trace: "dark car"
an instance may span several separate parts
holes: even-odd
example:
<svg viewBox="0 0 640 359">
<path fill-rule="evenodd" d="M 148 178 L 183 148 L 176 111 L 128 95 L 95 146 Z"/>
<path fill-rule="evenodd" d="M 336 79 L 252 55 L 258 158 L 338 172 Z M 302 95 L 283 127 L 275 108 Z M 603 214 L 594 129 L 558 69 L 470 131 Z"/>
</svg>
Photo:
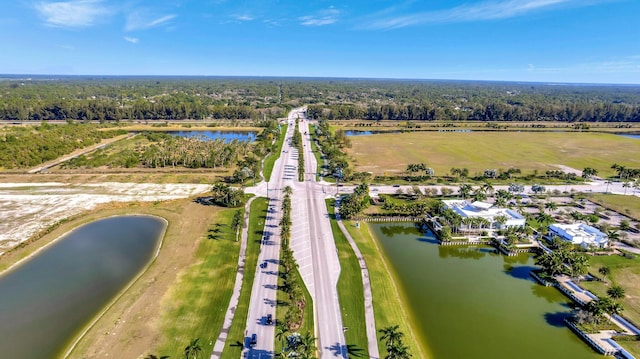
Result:
<svg viewBox="0 0 640 359">
<path fill-rule="evenodd" d="M 272 325 L 273 323 L 273 319 L 272 314 L 268 314 L 266 320 L 266 324 L 268 325 Z"/>
<path fill-rule="evenodd" d="M 256 345 L 257 343 L 257 334 L 253 333 L 250 339 L 249 345 L 252 346 Z"/>
</svg>

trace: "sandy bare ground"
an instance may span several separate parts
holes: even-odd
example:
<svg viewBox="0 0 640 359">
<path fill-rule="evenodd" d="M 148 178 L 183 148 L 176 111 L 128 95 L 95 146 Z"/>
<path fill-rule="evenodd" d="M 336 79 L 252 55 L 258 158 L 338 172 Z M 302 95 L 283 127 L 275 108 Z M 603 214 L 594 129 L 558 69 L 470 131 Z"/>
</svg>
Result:
<svg viewBox="0 0 640 359">
<path fill-rule="evenodd" d="M 0 190 L 0 224 L 0 253 L 28 239 L 35 234 L 61 220 L 92 209 L 101 204 L 112 202 L 147 202 L 171 200 L 189 197 L 210 191 L 211 186 L 204 184 L 162 184 L 120 183 L 112 182 L 79 184 L 55 183 L 0 183 Z"/>
</svg>

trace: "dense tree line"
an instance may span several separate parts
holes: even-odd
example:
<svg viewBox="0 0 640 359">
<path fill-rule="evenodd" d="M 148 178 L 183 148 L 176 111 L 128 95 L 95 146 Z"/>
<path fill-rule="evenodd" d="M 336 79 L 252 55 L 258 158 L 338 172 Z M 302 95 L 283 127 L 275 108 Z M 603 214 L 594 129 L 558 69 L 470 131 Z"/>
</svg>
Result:
<svg viewBox="0 0 640 359">
<path fill-rule="evenodd" d="M 553 106 L 542 103 L 534 103 L 527 105 L 521 103 L 515 104 L 504 102 L 498 102 L 494 99 L 488 99 L 489 103 L 479 103 L 462 107 L 456 106 L 448 107 L 432 104 L 392 104 L 363 106 L 359 105 L 309 105 L 309 114 L 313 119 L 324 118 L 331 120 L 351 120 L 358 119 L 379 121 L 384 120 L 407 120 L 430 121 L 441 120 L 492 121 L 550 121 L 573 122 L 640 122 L 640 105 L 631 106 L 627 104 L 573 103 Z"/>
<path fill-rule="evenodd" d="M 72 124 L 61 126 L 54 126 L 46 124 L 32 127 L 20 127 L 5 129 L 4 133 L 0 133 L 0 167 L 10 169 L 36 166 L 69 153 L 77 149 L 82 148 L 98 143 L 103 139 L 114 137 L 127 132 L 119 130 L 97 131 L 95 126 L 87 126 L 80 124 Z"/>
<path fill-rule="evenodd" d="M 561 121 L 574 122 L 605 121 L 609 122 L 640 121 L 640 93 L 637 86 L 573 85 L 552 85 L 533 83 L 450 81 L 258 78 L 190 77 L 102 77 L 98 78 L 64 77 L 49 78 L 36 76 L 30 79 L 15 77 L 0 81 L 0 119 L 15 121 L 34 120 L 155 120 L 199 119 L 203 118 L 258 119 L 266 116 L 282 118 L 291 107 L 309 103 L 309 113 L 312 118 L 336 119 L 395 120 Z"/>
</svg>

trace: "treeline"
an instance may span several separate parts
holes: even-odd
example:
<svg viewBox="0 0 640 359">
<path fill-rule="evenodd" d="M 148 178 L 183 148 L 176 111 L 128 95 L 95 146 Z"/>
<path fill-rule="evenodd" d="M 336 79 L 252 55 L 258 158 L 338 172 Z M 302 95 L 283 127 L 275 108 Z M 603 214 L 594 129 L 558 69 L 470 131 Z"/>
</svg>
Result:
<svg viewBox="0 0 640 359">
<path fill-rule="evenodd" d="M 640 105 L 632 106 L 625 104 L 582 103 L 572 103 L 564 106 L 558 105 L 532 104 L 492 102 L 487 104 L 479 103 L 462 107 L 447 107 L 430 104 L 392 104 L 363 106 L 354 104 L 348 105 L 309 105 L 307 114 L 314 119 L 324 118 L 330 120 L 406 120 L 429 121 L 441 120 L 464 121 L 545 121 L 578 122 L 640 122 Z"/>
<path fill-rule="evenodd" d="M 291 106 L 280 104 L 278 84 L 246 79 L 177 78 L 160 77 L 156 78 L 127 77 L 121 78 L 114 77 L 98 78 L 61 77 L 47 79 L 38 77 L 30 80 L 18 78 L 0 81 L 0 120 L 16 121 L 68 120 L 89 121 L 149 120 L 216 119 L 260 119 L 264 117 L 284 117 Z"/>
<path fill-rule="evenodd" d="M 46 124 L 32 127 L 18 127 L 6 129 L 4 135 L 0 134 L 0 167 L 8 169 L 24 168 L 36 166 L 72 152 L 77 149 L 93 145 L 104 139 L 127 133 L 122 130 L 97 131 L 95 126 L 87 126 L 80 124 L 71 124 L 63 126 L 54 126 Z"/>
<path fill-rule="evenodd" d="M 0 80 L 0 119 L 15 121 L 38 120 L 173 120 L 211 118 L 242 119 L 270 117 L 285 117 L 287 111 L 293 107 L 310 104 L 309 113 L 315 118 L 335 119 L 398 120 L 560 121 L 572 122 L 613 121 L 640 121 L 640 88 L 635 86 L 591 85 L 552 85 L 533 83 L 450 81 L 326 79 L 266 78 L 162 77 L 106 77 L 96 78 L 64 77 L 46 78 L 37 76 L 31 79 L 11 78 Z"/>
</svg>

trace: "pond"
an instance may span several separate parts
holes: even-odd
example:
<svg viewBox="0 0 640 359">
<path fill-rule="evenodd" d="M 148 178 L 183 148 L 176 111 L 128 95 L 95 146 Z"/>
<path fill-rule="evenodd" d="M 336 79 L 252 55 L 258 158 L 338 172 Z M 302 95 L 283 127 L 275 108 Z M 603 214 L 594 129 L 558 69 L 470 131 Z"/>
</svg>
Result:
<svg viewBox="0 0 640 359">
<path fill-rule="evenodd" d="M 150 263 L 156 252 L 166 225 L 163 219 L 146 216 L 123 216 L 103 219 L 81 226 L 62 237 L 33 257 L 0 276 L 0 348 L 3 358 L 19 358 L 23 359 L 52 358 L 60 356 L 93 318 L 106 306 Z"/>
<path fill-rule="evenodd" d="M 624 137 L 636 139 L 640 139 L 640 134 L 632 134 L 620 133 L 615 134 Z"/>
<path fill-rule="evenodd" d="M 418 328 L 418 334 L 435 359 L 478 358 L 505 359 L 509 358 L 530 359 L 549 358 L 584 359 L 601 357 L 566 327 L 562 320 L 570 313 L 569 302 L 557 289 L 537 284 L 527 273 L 535 266 L 532 257 L 526 253 L 511 258 L 496 253 L 493 247 L 447 247 L 438 245 L 433 233 L 421 234 L 412 224 L 390 223 L 371 224 L 372 231 L 379 241 L 399 280 Z"/>
<path fill-rule="evenodd" d="M 256 133 L 249 131 L 169 131 L 167 133 L 173 136 L 185 137 L 189 138 L 193 137 L 197 137 L 201 138 L 205 140 L 214 140 L 221 139 L 227 142 L 230 142 L 235 140 L 243 142 L 248 142 L 250 143 L 254 141 L 256 137 Z"/>
</svg>

